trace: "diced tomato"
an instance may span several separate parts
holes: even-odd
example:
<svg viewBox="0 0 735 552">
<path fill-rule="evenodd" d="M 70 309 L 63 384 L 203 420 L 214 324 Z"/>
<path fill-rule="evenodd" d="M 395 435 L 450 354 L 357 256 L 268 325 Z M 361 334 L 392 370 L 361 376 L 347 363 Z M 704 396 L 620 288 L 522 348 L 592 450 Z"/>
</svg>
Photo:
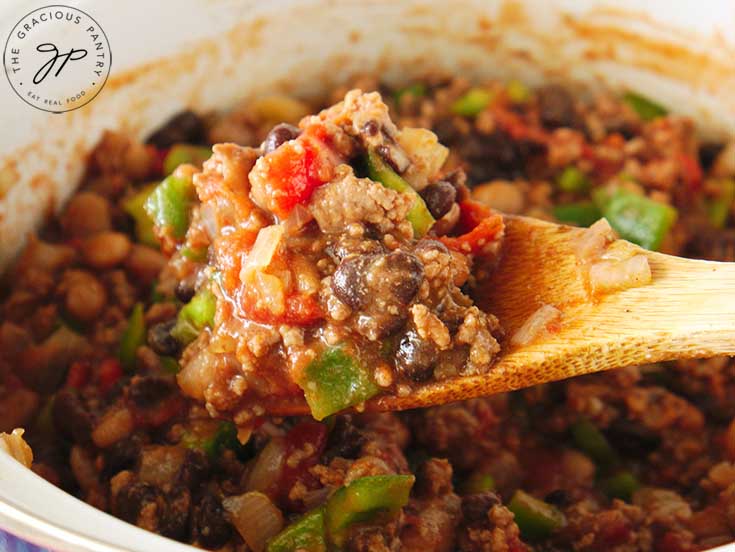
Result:
<svg viewBox="0 0 735 552">
<path fill-rule="evenodd" d="M 257 233 L 247 229 L 237 228 L 228 235 L 217 238 L 217 259 L 221 269 L 222 279 L 222 283 L 225 289 L 232 293 L 240 284 L 240 274 L 243 255 L 250 251 L 257 237 Z"/>
<path fill-rule="evenodd" d="M 504 224 L 502 216 L 491 212 L 490 208 L 471 200 L 467 200 L 460 203 L 460 212 L 459 231 L 464 233 L 458 236 L 443 236 L 439 238 L 448 248 L 467 254 L 482 254 L 487 251 L 489 246 L 501 236 L 504 229 Z"/>
<path fill-rule="evenodd" d="M 97 374 L 99 390 L 103 393 L 107 393 L 112 387 L 123 375 L 123 370 L 122 366 L 118 360 L 114 358 L 106 358 L 100 363 Z"/>
<path fill-rule="evenodd" d="M 296 204 L 307 202 L 315 189 L 332 179 L 334 166 L 331 160 L 332 154 L 327 151 L 327 147 L 319 137 L 324 134 L 317 127 L 310 127 L 298 139 L 284 144 L 264 158 L 265 166 L 265 178 L 267 182 L 270 207 L 279 218 L 285 219 Z"/>
<path fill-rule="evenodd" d="M 533 126 L 526 122 L 521 115 L 508 109 L 497 108 L 493 110 L 493 115 L 496 123 L 501 128 L 515 140 L 526 141 L 544 145 L 549 141 L 549 135 L 544 129 L 537 126 Z"/>
<path fill-rule="evenodd" d="M 317 482 L 314 476 L 309 472 L 310 468 L 317 464 L 326 446 L 327 440 L 327 428 L 325 424 L 313 421 L 306 421 L 296 425 L 286 435 L 286 459 L 297 453 L 295 462 L 285 461 L 278 485 L 279 502 L 284 505 L 288 505 L 291 509 L 302 510 L 304 506 L 288 498 L 288 493 L 297 481 L 301 481 L 307 488 L 315 487 Z"/>
<path fill-rule="evenodd" d="M 168 153 L 170 148 L 159 149 L 152 145 L 148 145 L 147 148 L 152 155 L 153 159 L 152 170 L 154 175 L 163 176 L 163 168 L 164 160 Z"/>
<path fill-rule="evenodd" d="M 700 189 L 703 181 L 703 171 L 697 159 L 690 155 L 681 152 L 678 156 L 678 160 L 681 167 L 682 178 L 690 191 L 696 191 Z"/>
<path fill-rule="evenodd" d="M 604 140 L 604 144 L 613 148 L 622 149 L 625 145 L 625 139 L 623 135 L 617 132 L 615 132 L 606 136 Z"/>
<path fill-rule="evenodd" d="M 79 361 L 74 361 L 71 365 L 67 374 L 66 385 L 75 388 L 79 389 L 85 386 L 89 379 L 90 371 L 91 367 L 88 361 L 81 360 Z"/>
<path fill-rule="evenodd" d="M 474 200 L 465 200 L 460 203 L 460 218 L 457 227 L 457 232 L 461 234 L 465 234 L 479 225 L 483 219 L 493 216 L 491 208 L 484 204 Z"/>
<path fill-rule="evenodd" d="M 285 297 L 286 307 L 284 314 L 277 315 L 265 308 L 259 308 L 257 298 L 247 292 L 254 292 L 249 288 L 245 288 L 241 294 L 239 304 L 241 309 L 250 320 L 265 324 L 276 324 L 280 323 L 301 326 L 308 326 L 322 319 L 324 315 L 319 304 L 314 296 L 298 293 Z"/>
<path fill-rule="evenodd" d="M 629 540 L 631 536 L 631 529 L 629 524 L 623 517 L 608 520 L 601 525 L 596 541 L 600 543 L 605 549 L 611 548 L 623 544 Z"/>
<path fill-rule="evenodd" d="M 698 549 L 690 543 L 686 537 L 686 534 L 679 534 L 669 531 L 655 541 L 654 550 L 657 552 L 691 552 Z"/>
</svg>

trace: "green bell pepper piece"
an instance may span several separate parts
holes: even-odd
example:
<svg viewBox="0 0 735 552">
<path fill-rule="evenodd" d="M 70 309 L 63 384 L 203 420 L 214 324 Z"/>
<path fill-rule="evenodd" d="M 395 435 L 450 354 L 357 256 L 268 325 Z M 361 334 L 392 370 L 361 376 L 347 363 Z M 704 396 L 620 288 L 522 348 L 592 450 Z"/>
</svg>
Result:
<svg viewBox="0 0 735 552">
<path fill-rule="evenodd" d="M 506 85 L 506 93 L 511 102 L 518 104 L 523 104 L 527 102 L 531 99 L 531 91 L 523 82 L 514 79 L 509 81 Z"/>
<path fill-rule="evenodd" d="M 474 87 L 469 90 L 462 96 L 453 102 L 450 108 L 451 112 L 457 115 L 469 117 L 474 117 L 484 110 L 491 102 L 494 98 L 494 94 L 487 90 L 478 87 Z"/>
<path fill-rule="evenodd" d="M 542 539 L 547 537 L 566 524 L 566 519 L 562 512 L 553 506 L 518 489 L 511 500 L 507 507 L 515 515 L 515 521 L 519 528 L 523 537 L 531 540 Z"/>
<path fill-rule="evenodd" d="M 462 490 L 464 494 L 476 494 L 495 490 L 495 482 L 492 476 L 485 472 L 478 471 L 471 474 L 464 482 L 462 486 Z"/>
<path fill-rule="evenodd" d="M 172 175 L 165 178 L 155 189 L 145 201 L 145 210 L 159 228 L 164 229 L 169 229 L 174 238 L 183 239 L 189 226 L 189 220 L 191 208 L 196 198 L 194 187 L 190 178 L 180 178 Z"/>
<path fill-rule="evenodd" d="M 596 190 L 593 194 L 593 200 L 612 227 L 625 239 L 650 250 L 657 250 L 660 246 L 678 216 L 677 210 L 671 206 L 655 201 L 627 190 L 619 188 L 611 192 L 605 189 Z"/>
<path fill-rule="evenodd" d="M 710 201 L 707 205 L 707 215 L 710 222 L 715 228 L 723 228 L 727 222 L 735 197 L 735 180 L 731 179 L 724 179 L 719 182 L 720 193 L 719 197 Z"/>
<path fill-rule="evenodd" d="M 201 263 L 205 262 L 207 260 L 208 250 L 207 248 L 200 248 L 196 249 L 186 246 L 181 249 L 181 254 L 188 259 L 194 262 Z"/>
<path fill-rule="evenodd" d="M 379 154 L 372 150 L 368 152 L 367 161 L 368 174 L 371 179 L 380 183 L 387 188 L 410 195 L 413 199 L 413 204 L 407 215 L 407 220 L 412 224 L 415 237 L 423 237 L 435 221 L 421 196 L 399 175 L 389 166 L 382 159 Z"/>
<path fill-rule="evenodd" d="M 412 96 L 418 98 L 425 96 L 427 93 L 427 86 L 423 83 L 415 83 L 398 90 L 394 94 L 394 99 L 398 104 L 404 95 Z"/>
<path fill-rule="evenodd" d="M 601 218 L 602 214 L 598 208 L 590 201 L 579 202 L 553 206 L 552 213 L 557 220 L 563 223 L 576 225 L 582 227 L 588 227 Z"/>
<path fill-rule="evenodd" d="M 581 170 L 574 166 L 568 166 L 558 175 L 556 181 L 559 188 L 563 191 L 577 193 L 582 192 L 588 189 L 590 185 L 590 183 L 587 177 Z"/>
<path fill-rule="evenodd" d="M 609 467 L 617 462 L 617 455 L 609 443 L 607 439 L 597 427 L 588 420 L 580 420 L 571 427 L 572 438 L 576 446 L 599 465 L 602 467 Z"/>
<path fill-rule="evenodd" d="M 325 526 L 329 540 L 340 548 L 345 544 L 349 530 L 352 526 L 361 523 L 372 522 L 393 518 L 408 501 L 410 491 L 415 480 L 414 475 L 379 475 L 363 477 L 336 491 L 328 501 L 325 510 Z"/>
<path fill-rule="evenodd" d="M 55 400 L 55 394 L 49 397 L 41 408 L 36 416 L 33 427 L 36 432 L 43 435 L 50 435 L 56 433 L 54 421 L 53 411 Z"/>
<path fill-rule="evenodd" d="M 178 362 L 175 358 L 168 356 L 160 356 L 160 361 L 164 372 L 175 375 L 179 372 L 181 368 Z"/>
<path fill-rule="evenodd" d="M 650 121 L 659 117 L 665 116 L 668 112 L 666 108 L 646 97 L 635 92 L 629 91 L 623 95 L 622 99 L 626 103 L 645 121 Z"/>
<path fill-rule="evenodd" d="M 213 293 L 209 289 L 205 288 L 197 293 L 179 312 L 177 321 L 170 333 L 183 344 L 187 344 L 194 340 L 205 327 L 212 327 L 214 323 L 214 319 L 216 308 L 216 299 Z"/>
<path fill-rule="evenodd" d="M 349 354 L 341 347 L 337 346 L 326 350 L 306 367 L 303 378 L 299 383 L 300 387 L 304 390 L 305 397 L 314 418 L 320 420 L 334 413 L 362 402 L 377 394 L 379 389 L 372 380 L 366 368 L 360 364 L 359 360 Z"/>
<path fill-rule="evenodd" d="M 164 174 L 169 175 L 180 165 L 187 163 L 194 165 L 199 166 L 212 155 L 212 151 L 210 147 L 197 146 L 186 144 L 175 144 L 170 148 L 163 161 L 163 168 Z"/>
<path fill-rule="evenodd" d="M 181 442 L 186 448 L 200 450 L 213 460 L 220 457 L 224 449 L 230 449 L 239 455 L 243 450 L 243 446 L 239 441 L 237 437 L 237 428 L 234 423 L 225 421 L 219 424 L 216 429 L 211 435 L 204 437 L 186 432 L 181 438 Z"/>
<path fill-rule="evenodd" d="M 127 326 L 122 335 L 119 347 L 118 354 L 119 359 L 124 369 L 128 372 L 132 371 L 135 367 L 136 361 L 136 352 L 139 347 L 145 344 L 146 340 L 146 329 L 144 317 L 143 303 L 138 303 L 134 306 L 129 318 Z"/>
<path fill-rule="evenodd" d="M 124 211 L 133 218 L 135 226 L 135 235 L 138 242 L 158 249 L 159 243 L 153 228 L 154 222 L 146 211 L 145 204 L 148 198 L 155 189 L 158 184 L 152 183 L 139 190 L 136 194 L 125 200 L 122 205 Z"/>
<path fill-rule="evenodd" d="M 320 507 L 304 514 L 302 517 L 290 524 L 277 535 L 270 540 L 266 548 L 267 552 L 291 552 L 297 550 L 305 552 L 326 552 L 327 546 L 324 523 L 324 508 Z"/>
<path fill-rule="evenodd" d="M 630 471 L 622 471 L 602 481 L 600 485 L 604 493 L 611 498 L 618 498 L 629 502 L 634 492 L 639 489 L 641 485 L 637 478 Z"/>
</svg>

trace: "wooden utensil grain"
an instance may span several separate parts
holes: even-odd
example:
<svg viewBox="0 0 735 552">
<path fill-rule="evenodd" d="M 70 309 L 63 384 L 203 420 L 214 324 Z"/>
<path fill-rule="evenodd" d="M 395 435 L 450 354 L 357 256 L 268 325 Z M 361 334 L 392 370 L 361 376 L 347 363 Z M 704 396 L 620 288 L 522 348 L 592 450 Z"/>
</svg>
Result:
<svg viewBox="0 0 735 552">
<path fill-rule="evenodd" d="M 554 224 L 524 217 L 506 216 L 506 236 L 503 246 L 503 255 L 491 278 L 477 289 L 475 295 L 479 305 L 498 316 L 506 334 L 500 358 L 488 373 L 425 384 L 414 389 L 406 396 L 380 396 L 365 404 L 367 410 L 399 410 L 440 404 L 507 391 L 613 368 L 669 360 L 735 354 L 735 264 L 685 259 L 648 251 L 627 242 L 615 243 L 616 248 L 646 255 L 652 272 L 652 283 L 596 297 L 589 290 L 588 268 L 580 262 L 576 252 L 580 238 L 587 230 Z M 509 338 L 542 305 L 552 305 L 562 312 L 558 331 L 544 333 L 524 346 L 511 346 Z M 289 403 L 275 409 L 280 414 L 305 414 L 309 411 L 303 403 Z"/>
</svg>

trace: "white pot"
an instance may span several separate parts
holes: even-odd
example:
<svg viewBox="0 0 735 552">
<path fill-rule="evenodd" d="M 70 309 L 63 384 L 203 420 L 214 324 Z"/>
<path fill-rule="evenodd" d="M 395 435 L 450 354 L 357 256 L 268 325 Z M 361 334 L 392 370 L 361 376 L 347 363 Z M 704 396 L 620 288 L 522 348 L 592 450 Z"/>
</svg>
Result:
<svg viewBox="0 0 735 552">
<path fill-rule="evenodd" d="M 420 76 L 431 70 L 456 73 L 472 77 L 518 77 L 533 84 L 549 80 L 571 81 L 581 88 L 600 86 L 641 91 L 677 111 L 693 116 L 706 134 L 734 133 L 735 124 L 735 3 L 727 0 L 706 0 L 697 4 L 688 0 L 608 1 L 576 0 L 443 0 L 269 0 L 172 0 L 158 1 L 66 0 L 66 4 L 85 10 L 105 30 L 112 52 L 112 72 L 100 94 L 82 109 L 54 115 L 29 106 L 14 93 L 7 80 L 0 76 L 0 269 L 13 258 L 28 233 L 71 194 L 83 170 L 85 156 L 105 128 L 121 128 L 142 136 L 184 106 L 200 110 L 223 109 L 246 97 L 277 89 L 309 97 L 356 73 L 381 73 L 392 83 Z M 182 551 L 188 548 L 145 532 L 96 510 L 55 488 L 0 452 L 0 527 L 58 551 Z M 14 25 L 27 13 L 52 1 L 4 0 L 0 5 L 0 37 L 3 43 Z"/>
</svg>

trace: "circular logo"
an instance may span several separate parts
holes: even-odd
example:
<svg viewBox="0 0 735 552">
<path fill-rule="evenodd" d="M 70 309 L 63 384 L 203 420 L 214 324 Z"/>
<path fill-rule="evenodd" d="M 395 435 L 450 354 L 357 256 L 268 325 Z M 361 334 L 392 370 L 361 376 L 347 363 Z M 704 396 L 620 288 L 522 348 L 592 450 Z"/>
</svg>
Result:
<svg viewBox="0 0 735 552">
<path fill-rule="evenodd" d="M 4 70 L 13 89 L 22 100 L 35 108 L 54 113 L 59 113 L 80 108 L 94 99 L 103 87 L 109 74 L 111 63 L 111 51 L 106 35 L 98 23 L 88 14 L 76 8 L 62 5 L 51 5 L 31 11 L 15 25 L 6 42 L 3 55 Z"/>
</svg>

